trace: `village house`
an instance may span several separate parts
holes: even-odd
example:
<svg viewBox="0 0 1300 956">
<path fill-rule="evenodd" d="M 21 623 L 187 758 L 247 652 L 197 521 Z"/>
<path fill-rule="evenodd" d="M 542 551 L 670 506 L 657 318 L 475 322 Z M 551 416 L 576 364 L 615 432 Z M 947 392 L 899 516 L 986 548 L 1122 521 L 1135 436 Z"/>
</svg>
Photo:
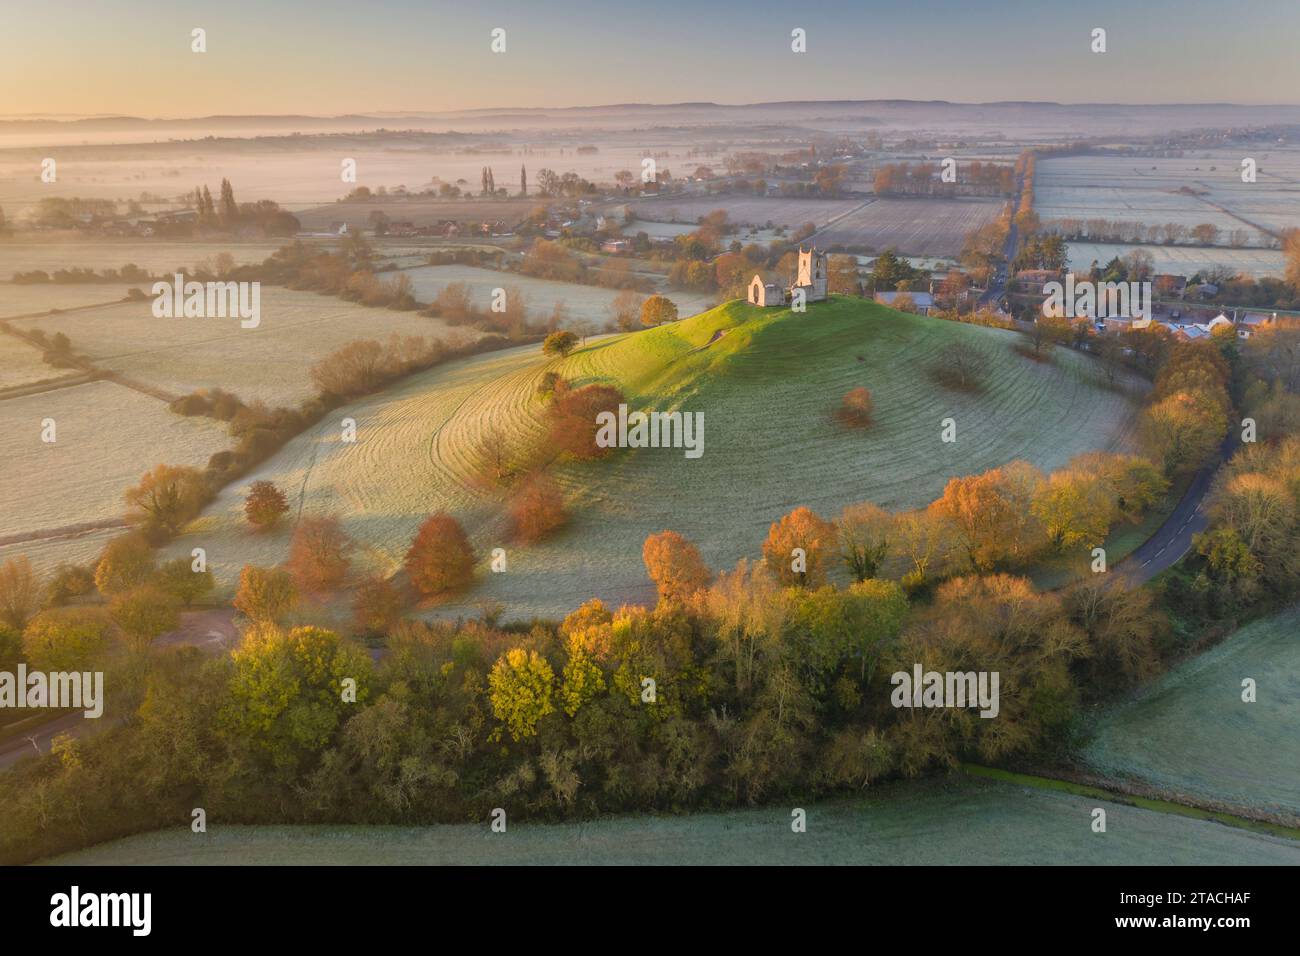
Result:
<svg viewBox="0 0 1300 956">
<path fill-rule="evenodd" d="M 897 291 L 890 292 L 876 292 L 873 296 L 874 301 L 885 305 L 894 309 L 899 296 L 907 297 L 903 300 L 904 305 L 910 298 L 911 304 L 909 310 L 924 315 L 929 315 L 936 305 L 933 295 L 927 292 Z"/>
</svg>

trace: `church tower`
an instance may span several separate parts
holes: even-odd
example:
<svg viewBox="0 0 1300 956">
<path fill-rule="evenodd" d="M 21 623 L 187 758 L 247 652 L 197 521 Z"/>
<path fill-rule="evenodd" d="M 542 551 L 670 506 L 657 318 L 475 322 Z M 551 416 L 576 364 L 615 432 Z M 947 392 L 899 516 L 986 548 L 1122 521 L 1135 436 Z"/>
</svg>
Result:
<svg viewBox="0 0 1300 956">
<path fill-rule="evenodd" d="M 794 287 L 804 287 L 806 301 L 825 301 L 828 294 L 828 269 L 827 254 L 812 248 L 805 252 L 801 246 L 798 255 L 797 275 Z"/>
</svg>

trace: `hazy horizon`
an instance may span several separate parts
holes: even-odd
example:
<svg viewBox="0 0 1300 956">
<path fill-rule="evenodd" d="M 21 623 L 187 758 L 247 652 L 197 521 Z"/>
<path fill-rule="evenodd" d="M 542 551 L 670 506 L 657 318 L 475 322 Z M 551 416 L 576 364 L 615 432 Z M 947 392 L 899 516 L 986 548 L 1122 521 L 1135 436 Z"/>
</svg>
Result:
<svg viewBox="0 0 1300 956">
<path fill-rule="evenodd" d="M 57 9 L 24 7 L 11 11 L 0 47 L 0 84 L 13 91 L 0 105 L 0 115 L 14 116 L 20 89 L 26 114 L 179 119 L 215 115 L 308 115 L 546 109 L 711 102 L 723 105 L 826 100 L 903 100 L 978 105 L 1005 101 L 1072 105 L 1295 105 L 1279 98 L 1300 88 L 1300 69 L 1289 46 L 1300 25 L 1300 9 L 1284 0 L 1259 0 L 1247 13 L 1204 0 L 1157 0 L 1144 6 L 1141 23 L 1121 0 L 1099 0 L 1083 12 L 1064 0 L 998 0 L 977 5 L 946 0 L 918 0 L 904 9 L 881 3 L 831 2 L 809 10 L 763 0 L 696 5 L 667 0 L 648 11 L 627 2 L 592 8 L 566 0 L 539 7 L 519 1 L 466 9 L 462 4 L 383 0 L 367 5 L 289 0 L 274 6 L 235 0 L 216 8 L 192 1 L 137 0 L 130 6 L 129 39 L 106 43 L 105 36 L 123 36 L 124 10 L 76 0 Z M 191 53 L 190 34 L 194 27 L 206 29 L 207 53 Z M 795 27 L 807 31 L 807 53 L 791 53 L 790 34 Z M 1092 28 L 1107 29 L 1107 53 L 1089 49 Z M 490 32 L 506 29 L 506 52 L 490 52 Z"/>
</svg>

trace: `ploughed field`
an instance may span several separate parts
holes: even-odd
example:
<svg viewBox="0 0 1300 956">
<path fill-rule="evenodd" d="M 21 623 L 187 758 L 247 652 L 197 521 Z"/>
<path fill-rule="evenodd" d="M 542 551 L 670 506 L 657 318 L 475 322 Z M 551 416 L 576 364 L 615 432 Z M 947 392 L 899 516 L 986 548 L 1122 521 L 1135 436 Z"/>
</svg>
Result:
<svg viewBox="0 0 1300 956">
<path fill-rule="evenodd" d="M 1266 246 L 1272 234 L 1300 225 L 1300 150 L 1253 144 L 1228 150 L 1193 150 L 1179 158 L 1093 155 L 1050 158 L 1037 163 L 1034 207 L 1043 222 L 1063 218 L 1142 222 L 1149 226 L 1175 223 L 1189 227 L 1208 222 L 1221 229 L 1219 244 L 1227 246 L 1230 231 L 1244 230 L 1250 246 Z M 1256 161 L 1256 181 L 1243 183 L 1241 161 L 1247 157 Z"/>
<path fill-rule="evenodd" d="M 961 251 L 966 234 L 997 217 L 1005 204 L 1001 200 L 903 198 L 874 200 L 838 220 L 816 236 L 817 245 L 832 249 L 842 247 L 880 252 L 891 247 L 899 253 L 920 256 L 955 256 Z"/>
<path fill-rule="evenodd" d="M 505 605 L 506 617 L 559 616 L 593 595 L 615 606 L 653 597 L 640 554 L 646 535 L 670 528 L 693 540 L 715 570 L 758 555 L 770 523 L 801 504 L 831 518 L 845 505 L 866 499 L 891 509 L 918 507 L 939 496 L 947 479 L 1022 459 L 1052 470 L 1086 449 L 1126 449 L 1137 407 L 1129 393 L 1106 388 L 1100 370 L 1087 357 L 1059 349 L 1055 363 L 1035 363 L 1012 350 L 1021 339 L 1010 333 L 899 313 L 866 301 L 837 298 L 800 314 L 733 302 L 677 324 L 593 340 L 565 359 L 547 359 L 534 345 L 466 359 L 424 373 L 385 393 L 347 407 L 290 443 L 266 464 L 226 490 L 172 547 L 178 555 L 203 545 L 223 591 L 232 591 L 242 564 L 276 564 L 286 558 L 292 522 L 272 534 L 252 534 L 243 519 L 242 501 L 252 480 L 274 480 L 301 513 L 336 514 L 359 545 L 360 569 L 397 573 L 416 527 L 431 513 L 444 508 L 464 523 L 481 561 L 475 585 L 433 613 L 473 615 L 483 601 Z M 516 546 L 507 539 L 506 495 L 488 479 L 484 439 L 499 430 L 512 450 L 547 447 L 546 403 L 535 392 L 546 371 L 557 371 L 578 386 L 600 382 L 619 385 L 633 409 L 703 413 L 703 456 L 689 460 L 681 448 L 622 450 L 596 461 L 555 460 L 549 469 L 567 497 L 572 515 L 569 527 L 539 545 Z M 982 352 L 988 363 L 987 387 L 978 394 L 951 391 L 933 382 L 926 371 L 950 347 Z M 846 431 L 832 416 L 844 392 L 860 384 L 872 389 L 876 424 L 867 431 Z M 489 574 L 487 560 L 493 547 L 507 548 L 508 571 Z M 340 420 L 348 416 L 358 422 L 357 442 L 340 441 Z M 956 420 L 957 442 L 940 441 L 943 418 Z"/>
<path fill-rule="evenodd" d="M 1128 701 L 1113 707 L 1099 718 L 1094 738 L 1084 751 L 1084 760 L 1093 770 L 1118 779 L 1145 782 L 1165 791 L 1300 819 L 1300 616 L 1300 606 L 1247 624 L 1219 645 L 1177 666 Z M 1246 677 L 1256 681 L 1256 702 L 1242 702 L 1242 682 Z"/>
<path fill-rule="evenodd" d="M 702 217 L 719 209 L 725 210 L 731 223 L 759 226 L 772 225 L 795 229 L 809 221 L 820 227 L 860 205 L 861 201 L 854 199 L 809 199 L 723 196 L 709 197 L 666 197 L 638 200 L 630 204 L 637 217 L 649 221 L 694 224 Z"/>
<path fill-rule="evenodd" d="M 209 826 L 208 834 L 196 835 L 185 828 L 134 836 L 49 860 L 57 865 L 510 864 L 699 864 L 770 865 L 793 864 L 973 865 L 1295 865 L 1300 863 L 1300 843 L 1209 822 L 1106 802 L 1107 834 L 1092 833 L 1090 820 L 1099 800 L 987 780 L 953 778 L 883 786 L 857 798 L 806 804 L 807 832 L 793 835 L 789 805 L 680 816 L 629 816 L 563 824 L 509 823 L 507 834 L 492 835 L 485 823 L 435 826 Z"/>
</svg>

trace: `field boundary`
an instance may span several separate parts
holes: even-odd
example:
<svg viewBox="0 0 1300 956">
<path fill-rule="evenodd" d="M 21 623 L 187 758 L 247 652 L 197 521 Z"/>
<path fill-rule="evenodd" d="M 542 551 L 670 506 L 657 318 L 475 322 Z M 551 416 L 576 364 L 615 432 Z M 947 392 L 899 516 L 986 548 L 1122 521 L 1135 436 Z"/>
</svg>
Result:
<svg viewBox="0 0 1300 956">
<path fill-rule="evenodd" d="M 1290 826 L 1269 820 L 1258 819 L 1190 802 L 1183 802 L 1162 798 L 1142 796 L 1122 790 L 1105 788 L 1059 778 L 1041 776 L 962 762 L 960 770 L 971 776 L 1097 799 L 1167 814 L 1220 823 L 1227 826 L 1280 837 L 1300 842 L 1300 827 Z"/>
</svg>

